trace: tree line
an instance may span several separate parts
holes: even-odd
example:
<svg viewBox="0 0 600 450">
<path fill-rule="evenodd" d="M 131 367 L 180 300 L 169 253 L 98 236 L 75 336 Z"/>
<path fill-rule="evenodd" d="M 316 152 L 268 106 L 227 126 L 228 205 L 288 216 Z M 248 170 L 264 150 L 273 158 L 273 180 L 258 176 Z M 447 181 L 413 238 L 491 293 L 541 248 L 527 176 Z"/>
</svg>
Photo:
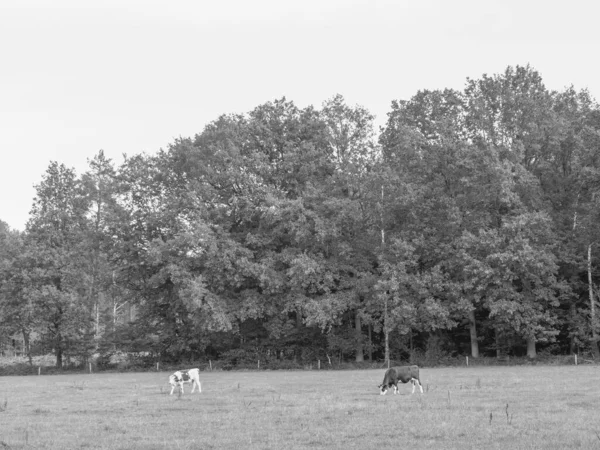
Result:
<svg viewBox="0 0 600 450">
<path fill-rule="evenodd" d="M 82 176 L 59 162 L 51 162 L 38 185 L 25 232 L 17 232 L 0 221 L 0 340 L 19 333 L 28 352 L 53 352 L 59 368 L 67 357 L 85 357 L 117 351 L 144 352 L 166 361 L 252 355 L 264 360 L 367 359 L 399 359 L 416 352 L 444 355 L 536 355 L 540 351 L 563 354 L 583 351 L 599 359 L 597 304 L 600 180 L 600 107 L 586 90 L 548 91 L 539 73 L 529 66 L 515 66 L 495 75 L 466 80 L 464 90 L 422 90 L 408 100 L 392 101 L 385 125 L 376 131 L 372 114 L 361 106 L 349 106 L 340 94 L 315 107 L 300 108 L 285 98 L 260 105 L 246 114 L 221 115 L 192 138 L 181 138 L 154 154 L 125 155 L 119 166 L 99 151 Z"/>
</svg>

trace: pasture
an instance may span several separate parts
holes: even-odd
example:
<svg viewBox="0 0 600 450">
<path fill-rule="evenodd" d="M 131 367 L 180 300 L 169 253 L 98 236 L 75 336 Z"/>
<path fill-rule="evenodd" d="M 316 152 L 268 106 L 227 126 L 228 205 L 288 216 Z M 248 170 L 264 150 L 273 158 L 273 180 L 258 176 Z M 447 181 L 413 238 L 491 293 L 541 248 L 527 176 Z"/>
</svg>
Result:
<svg viewBox="0 0 600 450">
<path fill-rule="evenodd" d="M 400 385 L 400 394 L 380 396 L 377 386 L 383 379 L 384 370 L 342 371 L 201 372 L 202 394 L 189 394 L 190 385 L 185 386 L 186 394 L 169 396 L 168 373 L 112 373 L 14 377 L 0 377 L 0 447 L 10 449 L 248 449 L 388 448 L 437 449 L 529 449 L 600 448 L 600 366 L 523 366 L 516 367 L 423 368 L 420 375 L 426 393 L 410 395 L 411 385 Z"/>
</svg>

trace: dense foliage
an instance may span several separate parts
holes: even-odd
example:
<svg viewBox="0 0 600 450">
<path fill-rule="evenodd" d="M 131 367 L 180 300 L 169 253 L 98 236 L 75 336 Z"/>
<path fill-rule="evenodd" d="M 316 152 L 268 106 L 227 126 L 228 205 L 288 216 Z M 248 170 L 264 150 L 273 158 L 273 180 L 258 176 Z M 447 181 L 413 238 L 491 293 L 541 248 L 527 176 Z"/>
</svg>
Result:
<svg viewBox="0 0 600 450">
<path fill-rule="evenodd" d="M 26 230 L 19 234 L 0 221 L 0 338 L 22 335 L 28 353 L 52 351 L 60 367 L 64 357 L 106 355 L 119 351 L 149 354 L 162 360 L 201 359 L 284 361 L 400 358 L 420 352 L 437 358 L 446 355 L 535 355 L 541 350 L 557 353 L 584 351 L 599 359 L 597 305 L 598 204 L 600 189 L 600 108 L 585 90 L 548 91 L 536 71 L 528 67 L 509 67 L 504 73 L 467 81 L 464 91 L 420 91 L 412 99 L 392 102 L 386 125 L 376 132 L 371 113 L 359 106 L 348 106 L 339 94 L 316 108 L 301 109 L 285 98 L 264 104 L 244 115 L 222 115 L 193 138 L 180 139 L 153 155 L 130 155 L 118 167 L 100 151 L 82 176 L 53 161 L 39 183 Z"/>
</svg>

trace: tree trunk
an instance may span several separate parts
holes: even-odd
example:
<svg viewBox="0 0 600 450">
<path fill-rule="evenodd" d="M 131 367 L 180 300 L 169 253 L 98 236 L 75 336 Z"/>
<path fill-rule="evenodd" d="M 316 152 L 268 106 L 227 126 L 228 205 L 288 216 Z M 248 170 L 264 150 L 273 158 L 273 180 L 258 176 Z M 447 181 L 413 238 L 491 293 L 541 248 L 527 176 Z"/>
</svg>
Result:
<svg viewBox="0 0 600 450">
<path fill-rule="evenodd" d="M 30 366 L 33 366 L 30 345 L 30 334 L 28 330 L 24 328 L 22 328 L 23 342 L 24 346 L 24 350 L 26 353 Z"/>
<path fill-rule="evenodd" d="M 494 329 L 495 333 L 495 337 L 496 353 L 496 357 L 498 358 L 502 357 L 502 352 L 500 334 L 498 328 L 496 328 Z"/>
<path fill-rule="evenodd" d="M 95 313 L 94 328 L 95 332 L 94 339 L 94 344 L 95 352 L 97 352 L 100 344 L 100 307 L 98 299 L 95 304 Z"/>
<path fill-rule="evenodd" d="M 356 351 L 355 362 L 364 362 L 364 350 L 362 340 L 361 321 L 360 316 L 358 310 L 355 313 L 355 327 L 356 347 Z"/>
<path fill-rule="evenodd" d="M 593 356 L 596 361 L 600 358 L 600 352 L 598 346 L 598 337 L 596 329 L 596 324 L 595 303 L 592 279 L 592 270 L 591 249 L 591 245 L 588 245 L 588 259 L 587 263 L 588 281 L 588 287 L 590 306 L 590 316 L 592 337 L 591 344 L 592 352 Z"/>
<path fill-rule="evenodd" d="M 368 325 L 368 344 L 369 342 L 368 351 L 368 359 L 371 363 L 372 361 L 372 327 L 370 323 Z"/>
<path fill-rule="evenodd" d="M 390 365 L 389 337 L 388 320 L 388 295 L 387 291 L 384 295 L 384 322 L 383 326 L 385 341 L 385 360 L 389 369 Z M 385 231 L 383 211 L 384 193 L 384 188 L 382 184 L 381 189 L 381 201 L 379 204 L 380 224 L 381 240 L 381 256 L 383 257 L 385 250 Z"/>
<path fill-rule="evenodd" d="M 390 368 L 390 360 L 389 339 L 388 320 L 387 305 L 388 307 L 387 293 L 385 294 L 384 313 L 384 325 L 383 327 L 384 331 L 385 345 L 385 349 L 384 358 L 387 363 L 387 367 Z"/>
<path fill-rule="evenodd" d="M 474 309 L 469 312 L 469 328 L 470 332 L 471 352 L 471 356 L 475 358 L 479 358 L 479 349 L 477 337 L 476 321 L 475 317 L 475 313 Z"/>
<path fill-rule="evenodd" d="M 576 344 L 575 335 L 571 334 L 569 338 L 569 350 L 571 355 L 578 353 L 577 345 Z M 571 304 L 570 309 L 570 321 L 571 325 L 570 326 L 572 327 L 576 320 L 576 309 L 575 304 Z"/>
<path fill-rule="evenodd" d="M 534 337 L 528 337 L 527 340 L 527 357 L 530 358 L 536 358 L 537 354 L 536 353 L 536 341 Z"/>
<path fill-rule="evenodd" d="M 413 334 L 412 327 L 409 332 L 409 362 L 411 365 L 414 364 L 414 351 L 413 338 Z"/>
<path fill-rule="evenodd" d="M 60 369 L 61 368 L 63 367 L 63 351 L 59 343 L 59 345 L 56 349 L 56 367 Z"/>
</svg>

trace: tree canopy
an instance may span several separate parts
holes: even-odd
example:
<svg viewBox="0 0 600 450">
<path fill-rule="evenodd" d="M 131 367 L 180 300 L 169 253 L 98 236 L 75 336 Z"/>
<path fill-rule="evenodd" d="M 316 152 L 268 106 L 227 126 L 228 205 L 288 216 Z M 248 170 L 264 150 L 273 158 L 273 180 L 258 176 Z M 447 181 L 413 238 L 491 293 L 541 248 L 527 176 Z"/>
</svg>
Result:
<svg viewBox="0 0 600 450">
<path fill-rule="evenodd" d="M 402 358 L 414 352 L 451 355 L 514 354 L 535 357 L 540 350 L 558 353 L 588 351 L 599 359 L 597 267 L 600 178 L 600 108 L 588 92 L 568 88 L 560 92 L 547 90 L 539 73 L 529 66 L 517 66 L 495 75 L 467 80 L 464 90 L 420 90 L 409 100 L 393 100 L 384 126 L 376 131 L 373 117 L 364 107 L 348 105 L 341 94 L 304 110 L 285 98 L 264 103 L 246 114 L 222 115 L 193 137 L 179 139 L 155 154 L 130 155 L 118 166 L 99 151 L 81 176 L 58 162 L 51 162 L 37 187 L 26 231 L 18 233 L 0 221 L 0 340 L 21 334 L 28 351 L 53 352 L 60 367 L 65 357 L 84 357 L 114 351 L 145 352 L 167 360 L 214 358 L 244 350 L 262 358 L 309 360 L 338 357 L 355 359 Z"/>
</svg>

